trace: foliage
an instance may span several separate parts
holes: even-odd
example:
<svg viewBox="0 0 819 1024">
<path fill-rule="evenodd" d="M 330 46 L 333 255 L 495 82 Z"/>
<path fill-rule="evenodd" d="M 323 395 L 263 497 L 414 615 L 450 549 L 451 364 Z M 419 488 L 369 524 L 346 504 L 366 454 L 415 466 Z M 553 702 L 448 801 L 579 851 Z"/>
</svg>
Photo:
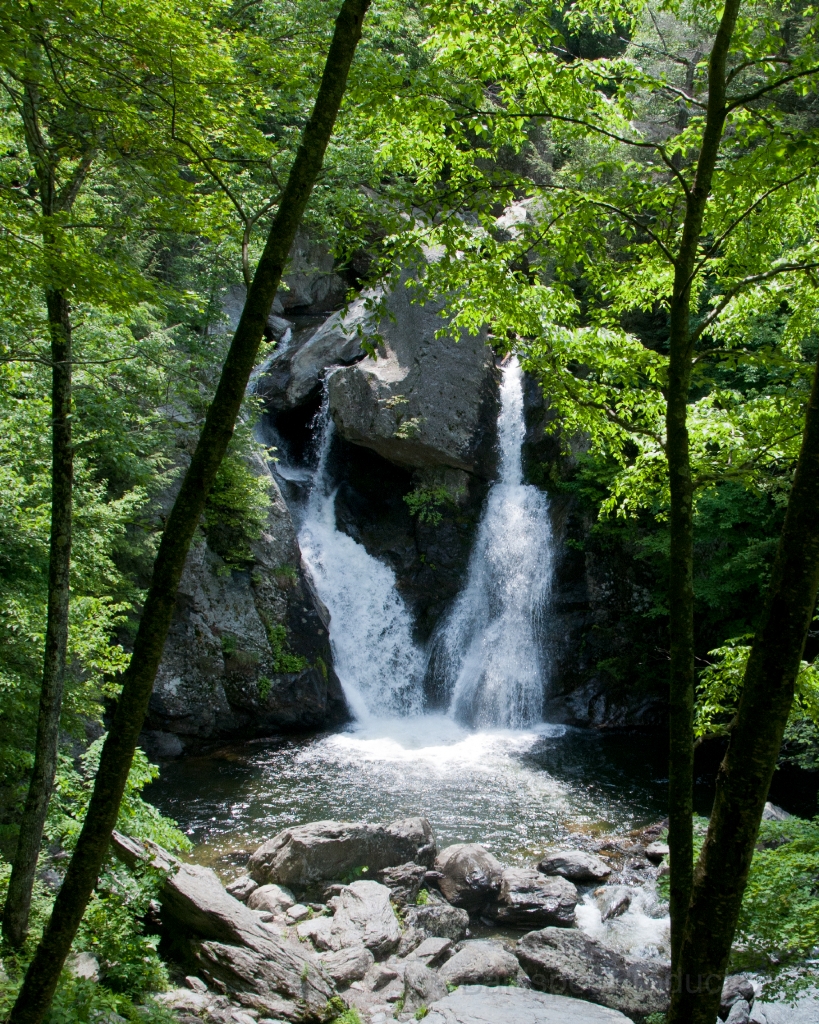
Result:
<svg viewBox="0 0 819 1024">
<path fill-rule="evenodd" d="M 303 656 L 295 654 L 289 649 L 286 627 L 282 624 L 278 624 L 268 629 L 268 637 L 273 657 L 273 671 L 279 673 L 295 673 L 300 672 L 307 668 L 309 663 Z"/>
<path fill-rule="evenodd" d="M 64 974 L 53 1012 L 53 1024 L 86 1020 L 82 1013 L 110 1009 L 132 1020 L 143 1020 L 142 1010 L 137 1011 L 132 1001 L 168 986 L 167 969 L 157 954 L 158 936 L 146 933 L 144 921 L 151 902 L 158 896 L 164 880 L 164 873 L 144 863 L 131 870 L 111 857 L 102 872 L 74 943 L 74 951 L 90 953 L 99 962 L 102 986 Z M 55 793 L 50 805 L 46 833 L 49 849 L 61 851 L 61 857 L 52 863 L 57 870 L 63 863 L 63 851 L 69 852 L 75 844 L 89 800 L 104 737 L 94 742 L 76 763 L 63 755 L 59 766 Z M 116 826 L 122 832 L 181 853 L 191 848 L 186 837 L 139 794 L 158 774 L 158 768 L 150 764 L 142 751 L 137 749 Z M 3 998 L 10 1000 L 22 977 L 23 969 L 50 914 L 54 894 L 39 880 L 35 886 L 29 940 L 18 958 L 5 958 L 9 977 Z M 144 1019 L 162 1024 L 168 1019 L 161 1009 L 147 1005 Z M 4 899 L 11 867 L 3 864 L 0 873 L 0 902 Z"/>
<path fill-rule="evenodd" d="M 766 994 L 786 992 L 790 994 L 815 982 L 815 971 L 803 961 L 819 943 L 819 896 L 816 891 L 816 879 L 819 874 L 819 819 L 807 820 L 792 818 L 783 822 L 763 821 L 760 827 L 758 848 L 754 856 L 738 925 L 732 961 L 732 970 L 761 970 L 774 973 L 773 979 L 766 984 Z"/>
<path fill-rule="evenodd" d="M 726 734 L 730 727 L 730 720 L 736 710 L 741 692 L 745 668 L 751 649 L 749 635 L 731 640 L 724 646 L 708 653 L 716 660 L 701 672 L 697 696 L 695 731 L 698 737 L 715 734 Z M 796 682 L 796 692 L 791 717 L 791 724 L 811 722 L 814 727 L 819 726 L 819 665 L 803 661 Z M 805 732 L 804 725 L 800 732 Z"/>
<path fill-rule="evenodd" d="M 419 522 L 432 526 L 439 525 L 443 517 L 443 509 L 454 506 L 454 500 L 448 488 L 444 485 L 437 486 L 417 487 L 406 495 L 403 499 L 407 505 L 411 515 L 418 517 Z"/>
<path fill-rule="evenodd" d="M 418 893 L 415 901 L 417 906 L 422 906 L 428 904 L 430 896 L 429 890 L 422 888 Z"/>
</svg>

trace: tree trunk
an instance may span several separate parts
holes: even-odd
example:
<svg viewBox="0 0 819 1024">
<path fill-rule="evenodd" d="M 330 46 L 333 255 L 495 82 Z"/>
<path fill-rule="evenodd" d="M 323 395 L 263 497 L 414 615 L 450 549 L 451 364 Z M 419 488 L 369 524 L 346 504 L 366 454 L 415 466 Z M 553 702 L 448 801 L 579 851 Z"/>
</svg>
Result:
<svg viewBox="0 0 819 1024">
<path fill-rule="evenodd" d="M 695 272 L 699 240 L 724 126 L 726 111 L 725 95 L 726 63 L 739 7 L 739 0 L 727 0 L 709 60 L 709 94 L 702 140 L 694 183 L 687 195 L 681 243 L 675 262 L 675 277 L 670 312 L 670 349 L 666 419 L 666 449 L 670 486 L 670 587 L 669 803 L 670 897 L 672 973 L 677 974 L 685 921 L 693 883 L 693 736 L 695 675 L 693 565 L 693 487 L 687 426 L 687 407 L 693 362 L 693 343 L 690 328 L 691 287 Z"/>
<path fill-rule="evenodd" d="M 69 302 L 61 290 L 47 289 L 46 296 L 51 346 L 52 376 L 51 420 L 52 424 L 51 524 L 46 635 L 34 763 L 22 817 L 3 918 L 3 937 L 11 946 L 20 947 L 27 933 L 32 891 L 43 831 L 57 764 L 59 729 L 67 652 L 72 521 L 73 459 L 71 420 L 72 338 Z"/>
<path fill-rule="evenodd" d="M 819 366 L 817 362 L 802 444 L 762 620 L 756 632 L 744 678 L 743 689 L 728 748 L 718 775 L 716 797 L 705 844 L 697 867 L 680 960 L 683 983 L 673 991 L 669 1024 L 713 1024 L 763 811 L 793 699 L 795 682 L 819 587 Z"/>
<path fill-rule="evenodd" d="M 51 919 L 27 972 L 7 1024 L 41 1024 L 50 1006 L 64 963 L 105 858 L 172 617 L 177 589 L 189 548 L 211 486 L 231 438 L 265 326 L 294 237 L 322 163 L 344 92 L 348 75 L 370 0 L 344 0 L 336 24 L 315 105 L 300 145 L 252 283 L 193 457 L 167 522 L 154 565 L 153 576 L 111 727 L 104 745 L 89 807 L 78 842 L 53 908 Z"/>
</svg>

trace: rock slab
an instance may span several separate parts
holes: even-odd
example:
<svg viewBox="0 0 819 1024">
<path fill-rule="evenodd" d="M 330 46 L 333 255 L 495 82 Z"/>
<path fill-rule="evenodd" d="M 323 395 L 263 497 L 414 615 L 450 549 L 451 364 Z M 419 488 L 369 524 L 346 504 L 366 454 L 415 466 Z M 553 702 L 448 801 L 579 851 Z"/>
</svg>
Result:
<svg viewBox="0 0 819 1024">
<path fill-rule="evenodd" d="M 463 986 L 439 1001 L 432 1004 L 425 1019 L 426 1024 L 630 1024 L 629 1018 L 615 1010 L 577 999 L 512 987 Z"/>
<path fill-rule="evenodd" d="M 626 957 L 579 931 L 551 927 L 527 934 L 517 943 L 516 954 L 523 969 L 529 976 L 534 988 L 553 993 L 569 995 L 610 1007 L 635 1018 L 667 1011 L 670 995 L 670 966 L 661 962 L 647 959 Z"/>
</svg>

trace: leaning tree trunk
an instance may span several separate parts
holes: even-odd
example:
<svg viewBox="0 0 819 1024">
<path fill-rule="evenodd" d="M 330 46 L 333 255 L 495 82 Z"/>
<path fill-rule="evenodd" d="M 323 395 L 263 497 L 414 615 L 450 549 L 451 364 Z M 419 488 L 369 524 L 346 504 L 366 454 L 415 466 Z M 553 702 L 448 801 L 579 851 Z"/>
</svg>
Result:
<svg viewBox="0 0 819 1024">
<path fill-rule="evenodd" d="M 346 87 L 347 79 L 370 0 L 344 0 L 337 20 L 319 91 L 258 265 L 193 457 L 166 525 L 154 565 L 153 576 L 111 727 L 104 745 L 86 818 L 45 932 L 27 972 L 7 1024 L 41 1024 L 52 1001 L 64 963 L 105 858 L 172 617 L 176 594 L 189 547 L 204 509 L 206 498 L 231 438 L 265 326 L 294 237 L 321 166 Z"/>
<path fill-rule="evenodd" d="M 671 921 L 672 974 L 677 977 L 678 962 L 693 881 L 693 778 L 694 756 L 693 736 L 695 671 L 693 567 L 693 486 L 687 425 L 687 407 L 693 362 L 693 342 L 690 326 L 691 287 L 695 272 L 699 240 L 726 117 L 725 88 L 727 58 L 739 8 L 739 0 L 727 0 L 709 60 L 709 94 L 703 135 L 694 183 L 687 195 L 682 237 L 677 255 L 670 313 L 670 349 L 666 420 L 666 449 L 670 486 L 670 575 L 669 598 L 670 626 L 669 769 L 670 917 Z"/>
<path fill-rule="evenodd" d="M 713 1024 L 719 1007 L 720 995 L 763 810 L 793 700 L 795 682 L 819 587 L 819 362 L 818 358 L 801 449 L 763 616 L 755 635 L 745 674 L 741 697 L 728 748 L 717 778 L 716 797 L 704 846 L 697 868 L 680 958 L 682 984 L 673 991 L 668 1024 Z"/>
<path fill-rule="evenodd" d="M 47 289 L 46 296 L 51 346 L 52 380 L 51 425 L 52 438 L 51 521 L 47 614 L 44 660 L 33 768 L 21 821 L 3 917 L 3 937 L 11 946 L 20 947 L 27 933 L 33 884 L 46 817 L 56 771 L 59 740 L 59 729 L 67 653 L 72 522 L 73 458 L 71 423 L 72 337 L 69 302 L 60 289 Z"/>
</svg>

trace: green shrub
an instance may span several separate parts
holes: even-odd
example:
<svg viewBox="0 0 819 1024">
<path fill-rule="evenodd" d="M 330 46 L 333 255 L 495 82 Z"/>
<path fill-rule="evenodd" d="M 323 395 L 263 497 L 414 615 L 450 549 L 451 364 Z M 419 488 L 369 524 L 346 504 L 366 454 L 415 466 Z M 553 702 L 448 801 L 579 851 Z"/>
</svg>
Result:
<svg viewBox="0 0 819 1024">
<path fill-rule="evenodd" d="M 408 507 L 411 515 L 418 517 L 419 522 L 434 526 L 439 524 L 443 517 L 443 508 L 454 506 L 454 500 L 448 489 L 444 485 L 433 487 L 417 487 L 403 498 Z"/>
<path fill-rule="evenodd" d="M 286 628 L 282 623 L 269 628 L 268 637 L 273 657 L 273 671 L 277 673 L 295 673 L 300 672 L 307 668 L 309 663 L 307 659 L 290 651 L 288 642 Z"/>
<path fill-rule="evenodd" d="M 272 686 L 272 682 L 268 676 L 260 676 L 257 682 L 257 686 L 260 700 L 263 702 L 267 700 Z"/>
<path fill-rule="evenodd" d="M 416 898 L 416 906 L 422 906 L 428 904 L 430 895 L 428 889 L 422 888 L 419 892 Z"/>
</svg>

